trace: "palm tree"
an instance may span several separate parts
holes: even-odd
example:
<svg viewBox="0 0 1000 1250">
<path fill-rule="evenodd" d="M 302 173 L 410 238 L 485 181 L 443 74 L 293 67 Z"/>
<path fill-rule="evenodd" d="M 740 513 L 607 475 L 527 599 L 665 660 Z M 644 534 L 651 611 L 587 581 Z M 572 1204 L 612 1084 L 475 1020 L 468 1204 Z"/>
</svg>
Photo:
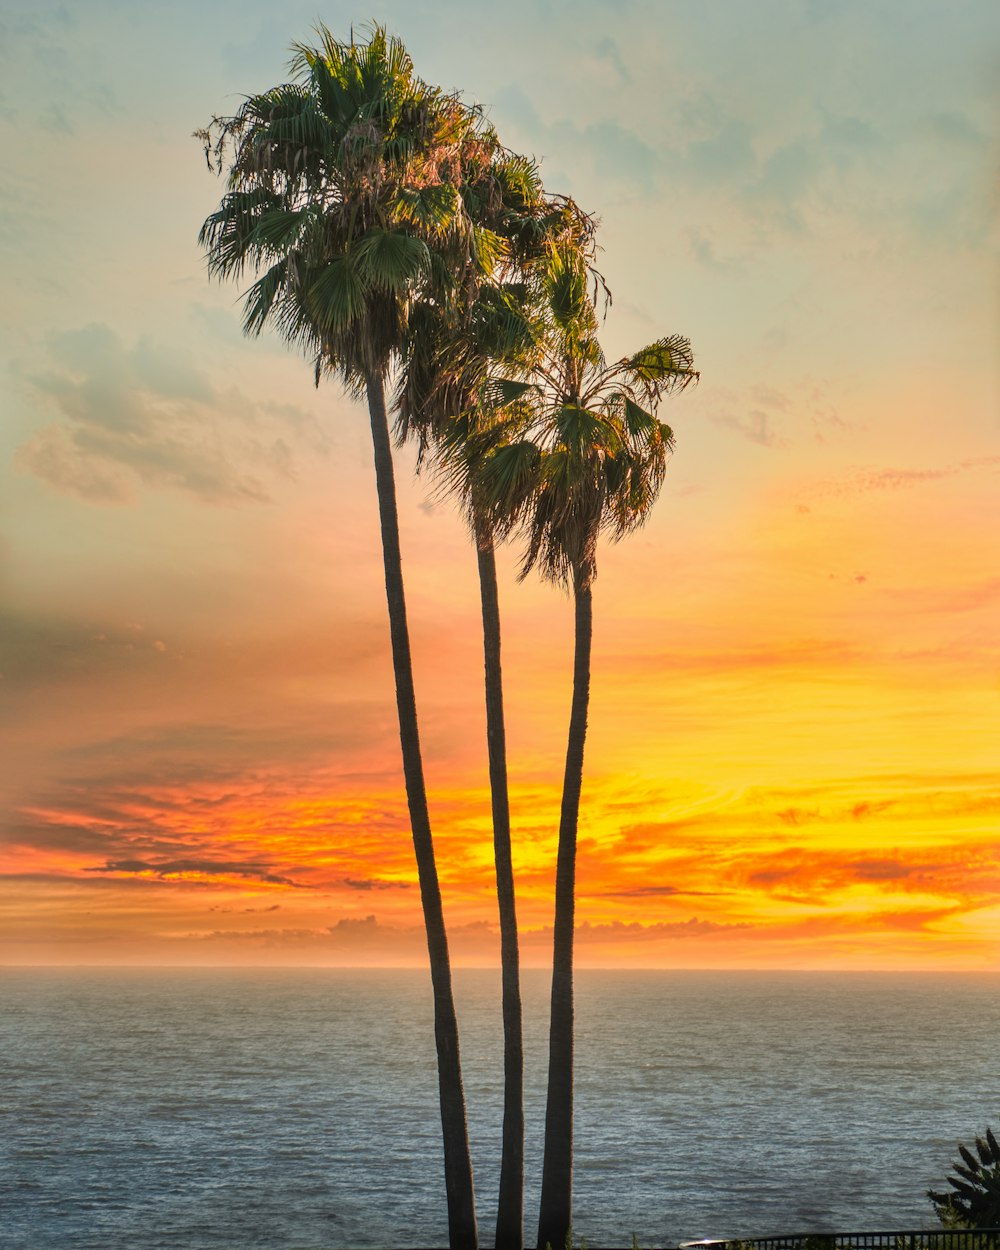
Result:
<svg viewBox="0 0 1000 1250">
<path fill-rule="evenodd" d="M 513 873 L 502 681 L 499 603 L 493 531 L 474 497 L 471 468 L 483 410 L 475 407 L 477 380 L 485 368 L 489 350 L 499 350 L 497 339 L 481 355 L 479 349 L 486 320 L 481 314 L 473 319 L 480 334 L 472 352 L 468 326 L 457 328 L 438 306 L 426 305 L 412 317 L 413 345 L 396 397 L 400 439 L 413 432 L 421 443 L 421 458 L 433 446 L 433 454 L 450 466 L 452 482 L 461 497 L 477 554 L 483 628 L 487 740 L 496 881 L 501 937 L 502 1014 L 504 1037 L 504 1103 L 500 1178 L 495 1244 L 497 1250 L 523 1250 L 524 1125 L 522 1012 L 515 888 Z"/>
<path fill-rule="evenodd" d="M 531 385 L 494 374 L 525 374 L 537 359 L 543 330 L 535 297 L 539 272 L 556 246 L 591 256 L 595 223 L 569 199 L 544 197 L 535 165 L 519 157 L 503 157 L 496 166 L 501 196 L 493 203 L 489 219 L 499 263 L 492 277 L 463 307 L 423 304 L 411 317 L 411 343 L 396 399 L 400 438 L 416 435 L 422 457 L 430 450 L 445 486 L 460 498 L 476 550 L 483 626 L 486 721 L 496 879 L 501 938 L 502 1012 L 504 1035 L 504 1106 L 500 1180 L 495 1239 L 496 1250 L 523 1250 L 524 1129 L 522 1011 L 515 887 L 513 872 L 501 661 L 501 637 L 495 542 L 507 534 L 510 520 L 493 513 L 479 486 L 479 471 L 485 458 L 523 432 L 523 413 L 518 403 Z"/>
<path fill-rule="evenodd" d="M 324 373 L 336 373 L 355 394 L 366 396 L 371 424 L 403 765 L 432 977 L 450 1243 L 455 1250 L 476 1250 L 477 1236 L 473 1183 L 449 956 L 423 776 L 403 584 L 385 385 L 406 339 L 409 315 L 419 295 L 446 305 L 456 292 L 456 274 L 474 287 L 477 273 L 489 267 L 491 238 L 471 218 L 465 200 L 489 199 L 498 142 L 477 111 L 419 80 L 402 44 L 376 25 L 367 43 L 341 43 L 320 26 L 320 47 L 294 46 L 293 81 L 247 99 L 234 116 L 215 120 L 201 135 L 209 162 L 221 173 L 229 159 L 228 192 L 199 235 L 213 276 L 240 278 L 247 269 L 259 275 L 244 297 L 244 329 L 254 335 L 270 324 L 314 359 L 317 383 Z"/>
<path fill-rule="evenodd" d="M 480 488 L 494 515 L 521 526 L 528 539 L 520 576 L 537 566 L 543 577 L 572 589 L 575 616 L 573 690 L 561 805 L 556 874 L 549 1062 L 542 1185 L 537 1246 L 561 1248 L 571 1236 L 574 1012 L 573 979 L 576 844 L 589 699 L 593 582 L 596 576 L 596 547 L 602 531 L 618 540 L 644 523 L 661 487 L 674 436 L 654 415 L 661 398 L 698 380 L 689 343 L 681 335 L 664 338 L 608 366 L 596 339 L 597 317 L 587 291 L 587 265 L 580 253 L 554 252 L 546 286 L 551 328 L 531 388 L 519 401 L 534 403 L 533 437 L 496 449 L 481 467 Z"/>
<path fill-rule="evenodd" d="M 475 466 L 485 446 L 493 446 L 502 436 L 503 422 L 496 410 L 482 402 L 480 386 L 490 360 L 504 351 L 502 322 L 517 325 L 517 315 L 505 316 L 503 297 L 493 302 L 483 298 L 474 321 L 476 337 L 446 329 L 437 310 L 425 309 L 416 340 L 424 350 L 412 352 L 397 398 L 401 432 L 414 430 L 422 442 L 422 454 L 431 446 L 435 465 L 445 481 L 460 497 L 476 551 L 482 613 L 487 744 L 496 881 L 501 944 L 502 1015 L 504 1038 L 504 1101 L 500 1177 L 495 1238 L 496 1250 L 523 1250 L 524 1131 L 522 1010 L 515 887 L 512 855 L 501 659 L 501 634 L 495 550 L 495 527 L 478 501 L 475 485 Z M 491 302 L 500 319 L 482 314 Z M 465 355 L 461 365 L 455 356 Z"/>
</svg>

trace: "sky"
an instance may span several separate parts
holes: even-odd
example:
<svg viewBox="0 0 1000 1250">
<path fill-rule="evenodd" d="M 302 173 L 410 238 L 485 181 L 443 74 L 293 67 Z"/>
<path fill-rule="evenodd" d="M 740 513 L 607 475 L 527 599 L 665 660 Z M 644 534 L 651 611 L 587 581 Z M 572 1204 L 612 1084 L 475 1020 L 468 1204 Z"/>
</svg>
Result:
<svg viewBox="0 0 1000 1250">
<path fill-rule="evenodd" d="M 0 386 L 0 713 L 3 731 L 0 961 L 12 964 L 421 964 L 426 956 L 402 784 L 367 414 L 274 336 L 243 339 L 237 288 L 209 283 L 196 233 L 223 193 L 191 132 L 288 76 L 289 46 L 323 21 L 342 38 L 374 17 L 402 36 L 422 77 L 481 101 L 508 147 L 538 157 L 546 184 L 601 218 L 602 267 L 615 297 L 601 334 L 610 359 L 672 332 L 689 336 L 703 379 L 665 409 L 677 440 L 662 497 L 643 532 L 599 552 L 591 711 L 580 828 L 577 957 L 580 966 L 939 970 L 1000 968 L 1000 397 L 996 249 L 1000 13 L 987 0 L 744 0 L 513 0 L 502 10 L 481 0 L 384 3 L 379 11 L 228 0 L 138 7 L 110 0 L 7 0 L 0 21 L 2 352 Z M 431 813 L 454 964 L 480 966 L 498 960 L 475 557 L 460 517 L 403 449 L 396 460 L 404 565 Z M 515 866 L 524 963 L 549 960 L 556 828 L 572 673 L 571 601 L 534 578 L 517 583 L 515 549 L 500 557 Z"/>
</svg>

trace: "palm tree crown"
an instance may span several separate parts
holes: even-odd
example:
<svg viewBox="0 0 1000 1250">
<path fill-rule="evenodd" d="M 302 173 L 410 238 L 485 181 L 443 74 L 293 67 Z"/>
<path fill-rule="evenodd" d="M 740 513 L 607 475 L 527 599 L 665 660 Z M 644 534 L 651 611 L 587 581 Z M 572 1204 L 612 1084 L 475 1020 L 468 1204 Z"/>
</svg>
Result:
<svg viewBox="0 0 1000 1250">
<path fill-rule="evenodd" d="M 673 438 L 670 427 L 656 418 L 655 411 L 664 396 L 681 391 L 698 379 L 689 341 L 680 335 L 663 338 L 609 365 L 597 341 L 597 313 L 588 294 L 587 256 L 558 248 L 552 255 L 544 281 L 536 354 L 525 380 L 496 379 L 485 389 L 508 416 L 492 439 L 484 429 L 472 447 L 478 454 L 476 494 L 497 525 L 508 531 L 519 526 L 527 538 L 520 576 L 537 566 L 545 578 L 564 585 L 590 585 L 596 575 L 596 544 L 602 531 L 617 540 L 643 525 L 662 485 Z M 513 429 L 520 429 L 522 438 L 510 437 Z"/>
<path fill-rule="evenodd" d="M 494 162 L 500 143 L 479 112 L 417 78 L 402 43 L 376 25 L 367 44 L 340 43 L 321 26 L 319 48 L 296 45 L 291 67 L 296 80 L 247 99 L 234 116 L 215 120 L 201 135 L 210 164 L 221 170 L 229 158 L 228 193 L 205 222 L 200 235 L 213 276 L 240 279 L 248 269 L 259 275 L 244 296 L 244 327 L 255 335 L 269 323 L 315 358 L 318 371 L 334 368 L 354 387 L 371 375 L 384 377 L 401 350 L 414 298 L 436 280 L 439 299 L 462 278 L 493 265 L 493 237 L 473 216 L 497 191 Z M 507 162 L 506 176 L 515 179 L 517 171 Z"/>
</svg>

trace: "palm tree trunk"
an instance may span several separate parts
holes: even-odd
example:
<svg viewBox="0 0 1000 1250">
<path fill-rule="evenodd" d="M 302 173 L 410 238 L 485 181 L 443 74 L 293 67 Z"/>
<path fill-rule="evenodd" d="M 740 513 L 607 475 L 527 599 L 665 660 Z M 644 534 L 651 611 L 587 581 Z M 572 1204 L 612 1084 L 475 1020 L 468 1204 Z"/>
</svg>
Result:
<svg viewBox="0 0 1000 1250">
<path fill-rule="evenodd" d="M 406 792 L 417 866 L 432 980 L 450 1246 L 452 1250 L 477 1250 L 478 1242 L 472 1170 L 448 948 L 428 811 L 419 741 L 411 657 L 405 607 L 393 467 L 382 376 L 371 372 L 366 378 L 373 444 L 397 703 Z"/>
<path fill-rule="evenodd" d="M 492 805 L 497 891 L 501 936 L 502 1008 L 504 1035 L 504 1109 L 500 1182 L 495 1242 L 496 1250 L 523 1250 L 524 1124 L 522 1014 L 519 973 L 519 954 L 511 844 L 501 663 L 501 639 L 494 543 L 488 524 L 477 514 L 474 519 L 482 605 L 488 752 Z"/>
<path fill-rule="evenodd" d="M 574 577 L 575 641 L 573 691 L 560 821 L 555 892 L 553 967 L 551 1002 L 549 1063 L 542 1182 L 537 1249 L 564 1250 L 572 1230 L 573 1093 L 574 1016 L 573 991 L 573 957 L 576 844 L 589 697 L 592 626 L 592 597 L 590 578 Z"/>
</svg>

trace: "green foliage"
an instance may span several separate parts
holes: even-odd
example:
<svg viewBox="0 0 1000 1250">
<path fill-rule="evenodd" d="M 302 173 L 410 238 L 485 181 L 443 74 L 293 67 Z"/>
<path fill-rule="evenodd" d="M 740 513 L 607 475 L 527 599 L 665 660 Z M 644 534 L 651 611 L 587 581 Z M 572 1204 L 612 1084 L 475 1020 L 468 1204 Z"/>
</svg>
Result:
<svg viewBox="0 0 1000 1250">
<path fill-rule="evenodd" d="M 622 363 L 625 372 L 629 374 L 636 385 L 644 390 L 651 400 L 658 399 L 661 394 L 683 389 L 699 376 L 693 366 L 693 358 L 689 341 L 677 334 L 659 340 L 645 347 Z"/>
<path fill-rule="evenodd" d="M 927 1195 L 934 1206 L 940 1220 L 946 1227 L 975 1229 L 1000 1227 L 1000 1144 L 991 1129 L 987 1127 L 984 1137 L 975 1137 L 975 1153 L 962 1144 L 958 1146 L 961 1161 L 952 1166 L 956 1175 L 945 1178 L 952 1192 L 928 1190 Z"/>
<path fill-rule="evenodd" d="M 463 282 L 472 285 L 506 253 L 508 244 L 494 222 L 472 218 L 466 203 L 489 204 L 504 183 L 491 171 L 510 159 L 480 111 L 419 79 L 401 42 L 374 25 L 366 42 L 340 42 L 321 25 L 318 46 L 295 45 L 292 67 L 296 80 L 249 97 L 232 117 L 216 118 L 200 132 L 209 166 L 227 177 L 228 191 L 199 234 L 212 277 L 240 279 L 248 271 L 256 280 L 244 294 L 244 328 L 255 335 L 269 324 L 315 359 L 318 373 L 335 369 L 352 386 L 373 375 L 384 376 L 403 351 L 410 312 L 421 297 L 445 306 Z"/>
</svg>

